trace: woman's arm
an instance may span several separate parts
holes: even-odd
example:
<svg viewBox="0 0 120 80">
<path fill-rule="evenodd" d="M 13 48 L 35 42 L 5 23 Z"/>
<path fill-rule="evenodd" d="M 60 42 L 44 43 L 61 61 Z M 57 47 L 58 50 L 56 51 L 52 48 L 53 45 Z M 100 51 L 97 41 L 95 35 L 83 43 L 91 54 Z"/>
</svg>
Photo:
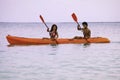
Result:
<svg viewBox="0 0 120 80">
<path fill-rule="evenodd" d="M 47 28 L 47 32 L 50 32 L 49 29 L 50 28 Z"/>
<path fill-rule="evenodd" d="M 59 36 L 57 31 L 56 36 L 57 39 Z"/>
</svg>

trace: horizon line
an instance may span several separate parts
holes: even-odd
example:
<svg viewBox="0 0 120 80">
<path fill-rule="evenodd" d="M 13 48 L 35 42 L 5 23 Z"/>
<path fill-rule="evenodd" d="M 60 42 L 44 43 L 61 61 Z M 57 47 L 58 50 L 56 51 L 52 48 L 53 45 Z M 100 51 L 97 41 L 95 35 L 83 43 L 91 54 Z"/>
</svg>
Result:
<svg viewBox="0 0 120 80">
<path fill-rule="evenodd" d="M 104 22 L 100 21 L 90 21 L 92 22 L 88 21 L 88 23 L 120 23 L 120 21 L 102 21 Z M 0 22 L 1 23 L 44 23 L 42 22 Z M 48 23 L 77 23 L 73 21 L 71 22 L 45 22 Z M 78 22 L 81 23 L 81 21 Z M 84 21 L 83 20 L 83 22 L 84 22 Z M 87 22 L 87 21 L 86 20 L 86 22 Z"/>
</svg>

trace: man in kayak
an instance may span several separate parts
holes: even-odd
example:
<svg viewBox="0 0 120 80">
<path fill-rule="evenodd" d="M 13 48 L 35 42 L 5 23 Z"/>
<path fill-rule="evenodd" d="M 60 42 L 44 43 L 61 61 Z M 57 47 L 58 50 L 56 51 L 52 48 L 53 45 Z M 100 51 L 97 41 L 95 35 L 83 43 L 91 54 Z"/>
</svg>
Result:
<svg viewBox="0 0 120 80">
<path fill-rule="evenodd" d="M 89 28 L 88 27 L 88 23 L 87 22 L 83 22 L 82 24 L 83 28 L 82 29 L 78 23 L 77 29 L 80 30 L 82 30 L 83 34 L 85 39 L 87 39 L 91 37 L 91 32 Z M 76 37 L 73 38 L 77 39 L 81 39 L 83 37 L 81 37 L 76 36 Z"/>
<path fill-rule="evenodd" d="M 51 28 L 51 29 L 50 31 L 48 27 L 47 32 L 49 32 L 50 38 L 53 39 L 57 39 L 58 38 L 57 25 L 55 24 L 53 24 Z"/>
</svg>

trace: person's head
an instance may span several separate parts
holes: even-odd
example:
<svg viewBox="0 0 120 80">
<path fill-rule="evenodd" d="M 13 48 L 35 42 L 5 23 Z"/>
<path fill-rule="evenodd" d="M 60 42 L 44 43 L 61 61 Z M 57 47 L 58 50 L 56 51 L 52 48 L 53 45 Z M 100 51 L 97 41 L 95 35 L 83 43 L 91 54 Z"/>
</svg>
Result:
<svg viewBox="0 0 120 80">
<path fill-rule="evenodd" d="M 84 28 L 87 28 L 88 27 L 88 23 L 87 22 L 83 22 L 82 24 Z"/>
<path fill-rule="evenodd" d="M 50 31 L 54 31 L 53 30 L 57 31 L 57 25 L 55 24 L 53 24 Z"/>
</svg>

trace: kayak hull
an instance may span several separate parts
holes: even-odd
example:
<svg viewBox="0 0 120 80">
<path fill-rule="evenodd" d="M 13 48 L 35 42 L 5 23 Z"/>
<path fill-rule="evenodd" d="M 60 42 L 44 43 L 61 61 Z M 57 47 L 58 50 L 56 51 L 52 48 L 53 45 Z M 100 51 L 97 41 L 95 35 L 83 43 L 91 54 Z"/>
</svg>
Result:
<svg viewBox="0 0 120 80">
<path fill-rule="evenodd" d="M 44 38 L 46 39 L 42 38 L 30 38 L 20 37 L 8 35 L 7 37 L 6 35 L 6 38 L 9 44 L 12 45 L 38 45 L 42 44 L 40 45 L 45 44 L 74 44 L 89 43 L 108 43 L 111 41 L 109 39 L 101 37 L 96 37 L 90 38 L 86 40 L 87 39 L 75 39 L 65 38 L 61 38 L 54 40 L 48 39 L 50 38 Z"/>
</svg>

